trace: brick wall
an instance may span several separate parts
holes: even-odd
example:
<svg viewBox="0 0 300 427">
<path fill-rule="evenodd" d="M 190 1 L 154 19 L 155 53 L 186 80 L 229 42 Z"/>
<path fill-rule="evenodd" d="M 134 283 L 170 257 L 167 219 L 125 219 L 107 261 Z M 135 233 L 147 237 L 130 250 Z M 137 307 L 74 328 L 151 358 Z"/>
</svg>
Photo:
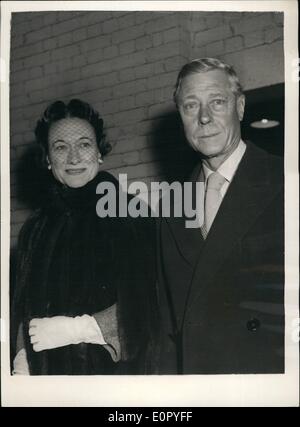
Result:
<svg viewBox="0 0 300 427">
<path fill-rule="evenodd" d="M 26 172 L 25 160 L 30 155 L 34 137 L 33 131 L 37 119 L 50 102 L 59 99 L 67 100 L 77 97 L 91 103 L 101 114 L 104 119 L 107 138 L 113 146 L 113 151 L 105 158 L 105 168 L 117 176 L 120 172 L 128 174 L 129 180 L 141 180 L 148 183 L 152 180 L 171 179 L 184 176 L 192 161 L 191 153 L 184 145 L 178 119 L 172 100 L 172 93 L 178 70 L 187 60 L 201 56 L 215 56 L 224 59 L 235 66 L 246 89 L 263 86 L 283 81 L 283 58 L 282 53 L 283 23 L 282 15 L 273 13 L 135 12 L 38 12 L 14 13 L 12 17 L 11 43 L 10 106 L 11 141 L 11 236 L 14 245 L 21 226 L 30 212 L 30 204 L 20 193 L 20 181 L 27 180 L 32 189 L 29 176 Z"/>
</svg>

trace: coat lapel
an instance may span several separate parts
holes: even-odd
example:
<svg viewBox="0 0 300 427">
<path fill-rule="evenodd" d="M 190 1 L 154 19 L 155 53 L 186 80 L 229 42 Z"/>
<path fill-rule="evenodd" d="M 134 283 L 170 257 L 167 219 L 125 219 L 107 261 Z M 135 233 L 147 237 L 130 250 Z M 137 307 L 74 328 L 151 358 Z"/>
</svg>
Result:
<svg viewBox="0 0 300 427">
<path fill-rule="evenodd" d="M 193 268 L 194 267 L 204 243 L 204 240 L 201 233 L 200 228 L 186 228 L 186 221 L 190 219 L 184 215 L 184 209 L 182 205 L 183 216 L 177 217 L 166 218 L 166 221 L 168 224 L 173 237 L 176 242 L 178 250 L 187 263 Z M 193 183 L 193 188 L 192 197 L 195 202 L 196 183 L 199 178 L 201 171 L 201 164 L 199 164 L 193 171 L 189 179 L 189 181 Z"/>
<path fill-rule="evenodd" d="M 247 149 L 230 186 L 222 202 L 214 222 L 206 239 L 196 264 L 187 299 L 185 314 L 188 313 L 194 301 L 200 297 L 205 290 L 211 283 L 215 275 L 232 250 L 235 244 L 244 236 L 255 220 L 264 210 L 266 206 L 270 201 L 279 191 L 281 187 L 272 185 L 270 180 L 268 154 L 265 153 L 251 144 L 248 144 Z"/>
</svg>

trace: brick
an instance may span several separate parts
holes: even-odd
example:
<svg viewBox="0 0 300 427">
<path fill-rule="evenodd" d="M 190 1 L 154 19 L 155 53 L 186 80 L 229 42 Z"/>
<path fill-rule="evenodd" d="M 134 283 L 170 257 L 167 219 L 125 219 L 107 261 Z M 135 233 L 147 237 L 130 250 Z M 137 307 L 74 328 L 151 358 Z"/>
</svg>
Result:
<svg viewBox="0 0 300 427">
<path fill-rule="evenodd" d="M 179 15 L 175 13 L 162 13 L 161 17 L 159 18 L 146 23 L 145 28 L 146 33 L 148 34 L 152 34 L 156 32 L 160 32 L 173 27 L 177 26 L 179 23 Z"/>
<path fill-rule="evenodd" d="M 32 30 L 38 30 L 44 27 L 45 26 L 43 17 L 42 16 L 42 15 L 35 14 L 34 18 L 31 21 L 31 26 Z"/>
<path fill-rule="evenodd" d="M 16 37 L 12 38 L 11 43 L 12 53 L 14 49 L 18 47 L 23 46 L 24 42 L 24 38 L 23 35 L 17 35 Z"/>
<path fill-rule="evenodd" d="M 135 68 L 135 74 L 136 78 L 143 78 L 151 76 L 154 74 L 154 68 L 153 64 L 145 64 L 141 66 Z"/>
<path fill-rule="evenodd" d="M 135 42 L 136 41 L 132 40 L 120 44 L 120 55 L 132 53 L 135 51 Z"/>
<path fill-rule="evenodd" d="M 25 87 L 25 83 L 23 82 L 19 82 L 11 86 L 10 91 L 10 95 L 12 98 L 16 96 L 22 95 L 24 93 Z"/>
<path fill-rule="evenodd" d="M 238 51 L 242 49 L 243 47 L 243 38 L 240 36 L 236 36 L 225 40 L 225 51 L 228 52 Z M 222 52 L 223 51 L 219 52 L 222 53 Z"/>
<path fill-rule="evenodd" d="M 131 152 L 123 154 L 122 159 L 122 163 L 125 165 L 131 165 L 136 164 L 140 162 L 140 159 L 139 152 L 135 151 L 133 152 Z"/>
<path fill-rule="evenodd" d="M 149 90 L 150 89 L 154 89 L 162 87 L 169 86 L 171 81 L 175 83 L 173 84 L 175 84 L 178 72 L 169 72 L 171 73 L 167 73 L 160 75 L 155 76 L 148 78 L 147 85 Z"/>
<path fill-rule="evenodd" d="M 78 17 L 53 24 L 51 28 L 52 28 L 53 35 L 59 36 L 60 35 L 66 33 L 71 32 L 80 28 L 83 26 L 82 22 L 82 18 L 83 17 L 79 16 Z"/>
<path fill-rule="evenodd" d="M 61 47 L 71 44 L 73 41 L 73 34 L 72 32 L 68 32 L 63 34 L 58 37 L 58 46 Z"/>
<path fill-rule="evenodd" d="M 15 25 L 13 24 L 11 28 L 12 28 L 12 36 L 21 35 L 25 35 L 26 37 L 28 33 L 29 34 L 31 30 L 31 27 L 30 22 L 26 22 L 28 21 L 24 22 L 23 22 L 17 25 Z"/>
<path fill-rule="evenodd" d="M 172 101 L 171 101 L 160 104 L 154 105 L 153 105 L 148 108 L 148 118 L 151 119 L 155 118 L 156 117 L 161 117 L 169 114 L 171 113 L 169 112 L 174 110 L 174 105 Z"/>
<path fill-rule="evenodd" d="M 57 72 L 58 68 L 56 63 L 51 63 L 47 64 L 43 66 L 44 73 L 45 77 L 46 75 L 50 75 Z"/>
<path fill-rule="evenodd" d="M 107 114 L 119 112 L 119 100 L 117 99 L 111 99 L 107 101 L 103 107 L 103 112 L 105 112 Z"/>
<path fill-rule="evenodd" d="M 102 86 L 104 87 L 108 86 L 112 86 L 119 83 L 118 74 L 117 72 L 113 72 L 106 75 L 102 76 L 101 77 Z"/>
<path fill-rule="evenodd" d="M 30 32 L 25 35 L 25 40 L 27 44 L 38 42 L 36 41 L 44 40 L 51 37 L 52 35 L 52 28 L 50 25 L 39 30 Z"/>
<path fill-rule="evenodd" d="M 72 67 L 79 67 L 79 68 L 84 66 L 87 65 L 87 59 L 85 55 L 83 54 L 79 54 L 81 55 L 77 55 L 73 57 L 72 58 Z"/>
<path fill-rule="evenodd" d="M 115 168 L 119 167 L 123 165 L 122 156 L 123 155 L 117 154 L 109 154 L 105 159 L 105 165 L 106 169 Z"/>
<path fill-rule="evenodd" d="M 118 20 L 116 19 L 111 19 L 109 20 L 104 22 L 102 28 L 103 35 L 104 34 L 110 34 L 118 30 L 119 29 Z"/>
<path fill-rule="evenodd" d="M 135 103 L 137 107 L 144 106 L 146 106 L 153 103 L 154 101 L 154 93 L 152 90 L 150 91 L 140 93 L 135 96 Z"/>
<path fill-rule="evenodd" d="M 119 52 L 118 51 L 118 47 L 115 45 L 113 45 L 103 49 L 103 55 L 104 59 L 110 59 L 115 57 L 118 56 Z"/>
<path fill-rule="evenodd" d="M 118 18 L 118 25 L 120 29 L 130 28 L 131 27 L 135 25 L 135 15 L 134 13 L 131 13 L 124 15 Z"/>
<path fill-rule="evenodd" d="M 74 43 L 75 42 L 77 42 L 87 38 L 87 29 L 85 28 L 80 28 L 77 30 L 73 31 L 72 35 Z"/>
<path fill-rule="evenodd" d="M 44 12 L 43 21 L 44 21 L 44 25 L 47 26 L 55 23 L 56 21 L 57 23 L 57 13 L 55 12 Z"/>
<path fill-rule="evenodd" d="M 147 11 L 145 12 L 136 12 L 135 15 L 135 19 L 137 24 L 142 24 L 153 19 L 153 16 L 155 16 L 155 12 Z"/>
<path fill-rule="evenodd" d="M 120 82 L 125 82 L 135 80 L 135 73 L 134 69 L 130 68 L 126 68 L 128 69 L 120 70 L 119 74 L 120 78 Z"/>
<path fill-rule="evenodd" d="M 151 47 L 152 47 L 152 39 L 150 35 L 147 35 L 140 38 L 136 39 L 136 49 L 139 50 L 147 49 Z"/>
<path fill-rule="evenodd" d="M 274 41 L 283 40 L 283 28 L 281 27 L 275 27 L 267 29 L 264 32 L 264 41 L 267 43 L 273 43 Z"/>
<path fill-rule="evenodd" d="M 265 28 L 270 25 L 271 25 L 273 21 L 272 18 L 272 13 L 266 12 L 265 12 L 258 15 L 247 14 L 246 17 L 250 16 L 250 17 L 246 19 L 242 19 L 240 22 L 232 23 L 232 27 L 234 31 L 234 34 L 244 34 L 248 32 L 254 32 L 261 29 Z"/>
<path fill-rule="evenodd" d="M 154 91 L 154 102 L 157 103 L 162 103 L 168 101 L 173 101 L 174 84 L 173 86 L 159 88 Z"/>
<path fill-rule="evenodd" d="M 161 74 L 165 72 L 164 61 L 161 61 L 154 63 L 154 75 Z"/>
<path fill-rule="evenodd" d="M 207 27 L 206 20 L 203 15 L 199 16 L 199 15 L 195 13 L 189 21 L 188 24 L 189 31 L 192 33 L 196 32 L 203 31 L 207 30 Z"/>
<path fill-rule="evenodd" d="M 85 40 L 80 43 L 80 47 L 82 53 L 87 52 L 92 50 L 99 49 L 110 46 L 111 44 L 111 36 L 109 35 L 102 35 L 104 36 L 96 37 L 91 39 Z"/>
<path fill-rule="evenodd" d="M 122 98 L 118 100 L 119 104 L 119 111 L 122 111 L 132 109 L 136 107 L 135 102 L 135 96 L 131 95 L 124 98 Z"/>
<path fill-rule="evenodd" d="M 87 38 L 92 38 L 97 36 L 101 34 L 102 32 L 102 28 L 101 24 L 97 23 L 98 24 L 91 25 L 87 27 Z"/>
<path fill-rule="evenodd" d="M 146 86 L 146 79 L 142 79 L 131 82 L 128 82 L 119 84 L 112 88 L 113 90 L 113 94 L 114 98 L 119 98 L 127 96 L 132 94 L 136 94 L 140 92 L 146 91 L 147 87 Z"/>
<path fill-rule="evenodd" d="M 37 67 L 33 67 L 33 68 L 29 70 L 29 77 L 30 79 L 34 79 L 37 78 L 42 77 L 43 73 L 43 70 L 41 66 Z"/>
<path fill-rule="evenodd" d="M 63 59 L 77 55 L 80 53 L 78 45 L 69 45 L 71 46 L 66 46 L 62 48 L 57 49 L 52 52 L 51 51 L 51 56 L 54 61 Z"/>
<path fill-rule="evenodd" d="M 242 19 L 244 19 L 244 14 L 241 12 L 224 12 L 223 15 L 223 20 L 225 24 L 237 23 L 241 22 Z"/>
<path fill-rule="evenodd" d="M 153 42 L 153 46 L 155 47 L 160 46 L 163 42 L 163 37 L 162 33 L 154 33 L 152 36 Z"/>
<path fill-rule="evenodd" d="M 81 18 L 81 26 L 88 26 L 94 24 L 99 24 L 110 19 L 112 16 L 112 12 L 108 11 L 91 11 L 93 12 L 88 12 L 84 14 Z"/>
<path fill-rule="evenodd" d="M 281 12 L 274 12 L 273 14 L 273 18 L 274 22 L 278 25 L 283 26 L 284 22 L 284 14 Z"/>
<path fill-rule="evenodd" d="M 72 69 L 72 58 L 68 57 L 65 58 L 60 60 L 56 62 L 57 70 L 59 72 L 64 72 L 68 70 Z"/>
<path fill-rule="evenodd" d="M 128 56 L 128 55 L 121 56 L 111 60 L 111 64 L 112 70 L 119 70 L 123 68 L 133 67 L 136 66 L 144 64 L 146 61 L 146 55 L 144 51 L 140 51 L 132 54 Z"/>
<path fill-rule="evenodd" d="M 97 62 L 101 62 L 103 59 L 103 49 L 99 48 L 101 49 L 94 50 L 90 52 L 86 53 L 85 57 L 86 57 L 88 65 L 89 64 L 93 64 Z"/>
<path fill-rule="evenodd" d="M 22 70 L 24 67 L 24 61 L 21 59 L 16 60 L 12 59 L 11 58 L 10 72 L 12 73 L 16 71 Z"/>
<path fill-rule="evenodd" d="M 29 56 L 33 56 L 42 52 L 43 52 L 43 47 L 42 42 L 40 42 L 26 46 L 23 46 L 12 50 L 12 58 L 15 59 L 24 58 Z"/>
<path fill-rule="evenodd" d="M 47 64 L 49 61 L 50 63 L 50 53 L 49 51 L 38 54 L 34 58 L 34 65 L 37 66 Z M 31 57 L 29 57 L 24 59 L 24 68 L 31 68 L 33 60 Z"/>
<path fill-rule="evenodd" d="M 262 31 L 258 31 L 253 33 L 248 33 L 244 35 L 244 45 L 247 49 L 248 48 L 256 46 L 261 45 L 264 43 L 264 32 Z"/>
<path fill-rule="evenodd" d="M 11 73 L 10 79 L 10 83 L 12 84 L 19 83 L 25 81 L 29 78 L 29 70 L 27 69 L 23 70 L 20 70 L 13 73 Z"/>
<path fill-rule="evenodd" d="M 134 40 L 144 35 L 144 26 L 142 25 L 138 25 L 140 26 L 135 26 L 130 28 L 117 31 L 112 34 L 112 43 L 114 44 L 118 44 L 125 41 Z"/>
<path fill-rule="evenodd" d="M 206 25 L 207 29 L 213 28 L 218 26 L 222 25 L 223 21 L 223 13 L 213 12 L 205 18 L 206 22 Z"/>
<path fill-rule="evenodd" d="M 103 74 L 106 74 L 111 71 L 111 67 L 109 61 L 107 61 L 103 62 L 94 64 L 90 64 L 82 68 L 82 78 L 86 78 L 96 76 Z"/>
<path fill-rule="evenodd" d="M 136 109 L 129 110 L 125 112 L 116 113 L 114 116 L 114 123 L 120 124 L 133 123 L 141 121 L 145 119 L 146 117 L 146 112 L 145 108 L 134 108 Z"/>
<path fill-rule="evenodd" d="M 56 38 L 50 38 L 43 41 L 43 46 L 44 50 L 51 50 L 55 49 L 58 45 L 58 39 Z"/>
<path fill-rule="evenodd" d="M 231 31 L 229 26 L 227 25 L 223 25 L 223 26 L 215 28 L 200 32 L 195 35 L 195 45 L 197 46 L 201 46 L 206 45 L 209 43 L 220 40 L 223 40 L 231 36 Z"/>
<path fill-rule="evenodd" d="M 164 30 L 163 37 L 164 43 L 166 43 L 174 41 L 179 40 L 180 36 L 180 30 L 178 27 L 174 27 L 174 28 L 169 29 L 165 31 Z"/>
<path fill-rule="evenodd" d="M 181 56 L 174 56 L 176 57 L 167 58 L 164 62 L 164 69 L 167 71 L 171 71 L 175 70 L 179 71 L 179 70 L 182 66 L 184 62 Z"/>
<path fill-rule="evenodd" d="M 147 57 L 149 62 L 154 62 L 158 60 L 167 58 L 179 54 L 179 47 L 177 42 L 171 42 L 158 47 L 147 50 Z"/>
</svg>

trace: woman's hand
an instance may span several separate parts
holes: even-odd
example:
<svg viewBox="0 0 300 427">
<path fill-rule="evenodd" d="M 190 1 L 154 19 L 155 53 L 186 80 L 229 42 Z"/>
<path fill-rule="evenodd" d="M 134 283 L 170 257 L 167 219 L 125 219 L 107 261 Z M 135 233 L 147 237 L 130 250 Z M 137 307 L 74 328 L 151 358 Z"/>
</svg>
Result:
<svg viewBox="0 0 300 427">
<path fill-rule="evenodd" d="M 41 351 L 65 346 L 73 344 L 78 344 L 82 342 L 102 345 L 106 344 L 96 320 L 92 317 L 88 315 L 74 317 L 58 316 L 46 318 L 36 318 L 31 320 L 29 324 L 29 329 L 30 341 L 33 346 L 33 350 L 37 352 Z"/>
<path fill-rule="evenodd" d="M 27 360 L 27 356 L 26 351 L 23 347 L 17 354 L 13 362 L 13 370 L 12 375 L 30 375 L 29 368 Z"/>
</svg>

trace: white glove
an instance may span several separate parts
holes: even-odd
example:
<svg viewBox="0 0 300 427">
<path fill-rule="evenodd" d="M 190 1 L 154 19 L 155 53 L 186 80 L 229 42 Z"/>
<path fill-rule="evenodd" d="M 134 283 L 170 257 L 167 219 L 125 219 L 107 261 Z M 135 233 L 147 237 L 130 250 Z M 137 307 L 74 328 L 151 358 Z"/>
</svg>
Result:
<svg viewBox="0 0 300 427">
<path fill-rule="evenodd" d="M 36 318 L 31 320 L 29 324 L 29 332 L 31 344 L 33 344 L 33 350 L 37 352 L 48 349 L 52 349 L 65 346 L 72 344 L 87 343 L 97 344 L 101 345 L 106 344 L 101 331 L 95 319 L 92 316 L 86 315 L 74 317 L 60 316 L 45 318 Z"/>
<path fill-rule="evenodd" d="M 26 351 L 23 347 L 17 354 L 13 362 L 13 370 L 12 375 L 30 375 L 29 370 L 27 359 Z"/>
</svg>

